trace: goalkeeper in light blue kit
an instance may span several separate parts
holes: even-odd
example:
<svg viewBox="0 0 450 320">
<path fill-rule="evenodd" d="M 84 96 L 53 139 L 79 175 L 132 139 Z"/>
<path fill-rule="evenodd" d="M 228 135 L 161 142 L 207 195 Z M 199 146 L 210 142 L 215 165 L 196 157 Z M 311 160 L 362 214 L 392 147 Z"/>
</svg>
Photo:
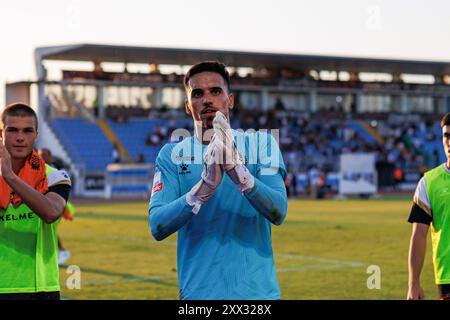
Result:
<svg viewBox="0 0 450 320">
<path fill-rule="evenodd" d="M 181 142 L 167 144 L 161 150 L 157 158 L 149 210 L 149 224 L 151 232 L 156 240 L 162 240 L 178 231 L 178 271 L 180 298 L 188 300 L 221 299 L 281 299 L 273 256 L 271 236 L 271 224 L 280 225 L 285 219 L 287 208 L 287 197 L 284 183 L 286 171 L 278 145 L 273 137 L 265 132 L 244 132 L 230 129 L 229 116 L 235 98 L 229 89 L 230 79 L 226 66 L 219 62 L 203 62 L 191 67 L 184 79 L 186 94 L 186 112 L 193 117 L 196 136 L 184 138 Z"/>
</svg>

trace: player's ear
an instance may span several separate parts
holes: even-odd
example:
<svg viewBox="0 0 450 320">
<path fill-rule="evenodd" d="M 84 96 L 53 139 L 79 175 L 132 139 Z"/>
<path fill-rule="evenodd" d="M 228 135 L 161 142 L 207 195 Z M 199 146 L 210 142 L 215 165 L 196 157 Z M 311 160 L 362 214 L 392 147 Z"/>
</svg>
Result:
<svg viewBox="0 0 450 320">
<path fill-rule="evenodd" d="M 185 99 L 185 108 L 186 112 L 188 115 L 192 115 L 191 111 L 189 107 L 189 103 L 188 99 Z"/>
<path fill-rule="evenodd" d="M 229 108 L 230 110 L 233 109 L 234 105 L 234 96 L 231 92 L 228 96 Z"/>
</svg>

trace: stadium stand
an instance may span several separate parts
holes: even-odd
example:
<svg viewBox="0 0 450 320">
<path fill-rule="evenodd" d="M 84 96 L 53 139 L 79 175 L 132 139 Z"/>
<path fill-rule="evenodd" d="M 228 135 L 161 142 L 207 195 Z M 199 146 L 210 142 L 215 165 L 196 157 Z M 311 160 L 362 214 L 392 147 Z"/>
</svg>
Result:
<svg viewBox="0 0 450 320">
<path fill-rule="evenodd" d="M 246 116 L 244 112 L 233 122 L 236 128 L 252 127 L 258 130 L 262 128 L 271 129 L 280 128 L 280 144 L 288 171 L 294 173 L 298 187 L 309 184 L 306 173 L 313 168 L 323 171 L 326 175 L 326 181 L 332 190 L 336 190 L 338 182 L 336 174 L 339 170 L 339 162 L 335 160 L 343 153 L 375 152 L 378 161 L 390 164 L 393 170 L 398 167 L 404 174 L 412 173 L 423 173 L 426 169 L 444 161 L 445 157 L 440 147 L 440 127 L 438 122 L 427 123 L 417 119 L 411 122 L 405 122 L 403 118 L 401 123 L 395 120 L 376 121 L 375 131 L 386 141 L 381 146 L 370 133 L 365 130 L 360 121 L 329 118 L 324 119 L 322 114 L 314 114 L 290 112 L 277 115 L 252 117 L 254 123 L 246 122 L 246 126 L 242 124 Z M 111 119 L 107 122 L 135 161 L 142 155 L 146 163 L 154 163 L 161 147 L 169 141 L 172 130 L 179 128 L 185 128 L 192 131 L 192 123 L 190 119 L 132 118 L 120 124 Z M 102 171 L 111 161 L 112 146 L 95 123 L 91 124 L 79 119 L 68 119 L 58 118 L 53 120 L 52 125 L 73 158 L 84 165 L 87 170 Z M 273 116 L 272 125 L 259 119 L 269 119 Z M 151 136 L 156 136 L 153 145 L 148 145 Z M 96 141 L 90 144 L 85 141 Z"/>
<path fill-rule="evenodd" d="M 379 190 L 405 190 L 414 186 L 424 171 L 444 161 L 439 120 L 443 113 L 450 111 L 450 86 L 445 76 L 450 67 L 447 62 L 413 61 L 379 59 L 204 50 L 136 47 L 80 44 L 55 47 L 37 48 L 35 53 L 40 101 L 39 119 L 48 123 L 66 154 L 54 154 L 73 164 L 77 172 L 77 180 L 82 184 L 86 172 L 103 173 L 112 160 L 113 149 L 119 147 L 121 155 L 129 155 L 128 162 L 153 164 L 162 145 L 168 142 L 173 129 L 184 128 L 192 132 L 192 121 L 184 112 L 183 69 L 201 60 L 221 60 L 230 67 L 232 91 L 235 95 L 235 106 L 232 116 L 232 127 L 244 129 L 279 129 L 279 142 L 289 174 L 287 181 L 291 196 L 307 191 L 313 180 L 324 181 L 328 191 L 337 192 L 339 181 L 340 155 L 350 153 L 375 154 Z M 61 70 L 62 78 L 56 81 L 47 79 L 46 61 L 80 61 L 93 63 L 92 70 Z M 433 75 L 435 83 L 405 83 L 401 74 Z M 32 81 L 8 84 L 9 97 L 17 97 L 22 87 L 30 88 Z M 101 66 L 105 62 L 123 63 L 123 71 L 106 70 Z M 129 72 L 127 63 L 146 65 L 148 71 Z M 391 74 L 392 80 L 377 80 L 376 74 Z M 362 80 L 361 73 L 374 75 L 373 80 Z"/>
<path fill-rule="evenodd" d="M 133 159 L 137 159 L 138 155 L 142 153 L 146 161 L 149 162 L 154 163 L 162 142 L 168 140 L 164 137 L 157 145 L 151 146 L 145 144 L 147 136 L 155 131 L 157 127 L 164 126 L 165 121 L 158 119 L 145 119 L 133 118 L 125 123 L 116 123 L 112 121 L 108 121 L 109 124 L 123 144 L 126 146 L 128 151 Z"/>
<path fill-rule="evenodd" d="M 85 120 L 78 118 L 56 118 L 52 120 L 51 126 L 65 147 L 71 158 L 73 158 L 75 162 L 81 166 L 87 171 L 98 171 L 103 172 L 108 164 L 111 163 L 112 145 L 104 135 L 102 131 L 98 125 L 86 122 Z"/>
</svg>

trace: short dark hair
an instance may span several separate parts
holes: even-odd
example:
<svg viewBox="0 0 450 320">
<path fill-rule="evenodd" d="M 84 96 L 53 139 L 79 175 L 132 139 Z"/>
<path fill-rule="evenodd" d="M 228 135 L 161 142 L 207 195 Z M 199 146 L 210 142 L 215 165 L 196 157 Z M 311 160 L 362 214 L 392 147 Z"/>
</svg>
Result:
<svg viewBox="0 0 450 320">
<path fill-rule="evenodd" d="M 38 121 L 37 116 L 34 110 L 29 106 L 25 104 L 21 103 L 14 103 L 5 107 L 4 111 L 3 109 L 1 120 L 2 120 L 2 127 L 4 127 L 6 118 L 7 116 L 16 117 L 33 117 L 35 120 L 36 128 L 35 128 L 37 131 L 38 127 Z"/>
<path fill-rule="evenodd" d="M 447 125 L 450 125 L 450 112 L 448 113 L 447 113 L 442 117 L 441 122 L 441 128 L 442 128 Z"/>
<path fill-rule="evenodd" d="M 187 89 L 190 78 L 195 75 L 204 72 L 214 72 L 220 74 L 225 81 L 227 86 L 228 91 L 230 91 L 230 77 L 229 73 L 226 68 L 225 64 L 218 61 L 205 61 L 197 64 L 191 67 L 186 74 L 184 78 L 184 83 L 185 89 Z"/>
</svg>

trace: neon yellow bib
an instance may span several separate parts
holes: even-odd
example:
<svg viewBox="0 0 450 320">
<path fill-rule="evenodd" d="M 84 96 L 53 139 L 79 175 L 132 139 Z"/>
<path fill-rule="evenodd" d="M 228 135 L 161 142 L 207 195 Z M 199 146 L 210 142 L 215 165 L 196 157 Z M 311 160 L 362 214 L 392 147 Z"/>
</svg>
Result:
<svg viewBox="0 0 450 320">
<path fill-rule="evenodd" d="M 436 284 L 450 284 L 450 174 L 444 169 L 443 164 L 425 173 L 426 179 L 426 187 L 432 210 L 431 236 L 432 240 L 433 256 L 433 260 Z"/>
<path fill-rule="evenodd" d="M 15 208 L 10 204 L 5 211 L 0 209 L 0 293 L 22 293 L 60 291 L 59 278 L 59 272 L 57 260 L 58 249 L 57 244 L 57 229 L 58 221 L 52 224 L 46 224 L 24 203 Z M 46 172 L 47 176 L 56 169 L 46 166 Z"/>
</svg>

